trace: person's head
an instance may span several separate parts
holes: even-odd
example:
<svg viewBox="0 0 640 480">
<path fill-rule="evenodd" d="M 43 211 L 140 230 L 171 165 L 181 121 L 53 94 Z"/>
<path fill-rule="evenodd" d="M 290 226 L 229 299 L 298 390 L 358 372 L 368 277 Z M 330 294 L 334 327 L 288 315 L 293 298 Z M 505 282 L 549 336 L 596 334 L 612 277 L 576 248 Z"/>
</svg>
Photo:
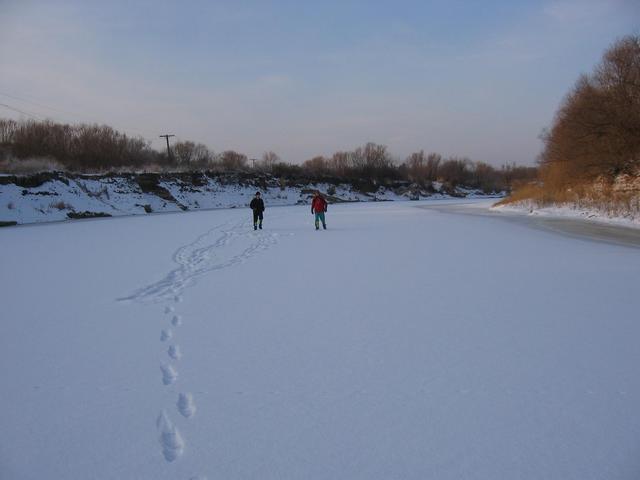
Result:
<svg viewBox="0 0 640 480">
<path fill-rule="evenodd" d="M 255 193 L 255 197 L 258 198 L 260 198 L 261 195 L 259 191 Z"/>
<path fill-rule="evenodd" d="M 314 193 L 314 196 L 318 197 L 319 195 L 320 197 L 320 193 L 317 189 Z"/>
</svg>

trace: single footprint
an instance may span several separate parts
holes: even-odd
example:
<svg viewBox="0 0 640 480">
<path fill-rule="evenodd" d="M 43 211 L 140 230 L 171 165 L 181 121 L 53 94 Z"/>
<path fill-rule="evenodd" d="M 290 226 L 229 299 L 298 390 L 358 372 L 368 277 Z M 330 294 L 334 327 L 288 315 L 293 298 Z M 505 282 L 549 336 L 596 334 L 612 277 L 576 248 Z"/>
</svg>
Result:
<svg viewBox="0 0 640 480">
<path fill-rule="evenodd" d="M 175 360 L 179 360 L 182 356 L 179 345 L 170 345 L 168 349 L 168 354 L 171 358 Z"/>
<path fill-rule="evenodd" d="M 196 407 L 191 393 L 180 393 L 178 398 L 177 407 L 179 411 L 185 418 L 189 418 L 194 415 L 196 411 Z"/>
<path fill-rule="evenodd" d="M 165 309 L 165 313 L 167 314 L 169 313 L 173 313 L 175 310 L 173 306 L 167 306 Z"/>
<path fill-rule="evenodd" d="M 171 339 L 172 337 L 172 331 L 169 329 L 165 329 L 163 330 L 162 330 L 160 338 L 162 342 L 164 342 Z"/>
<path fill-rule="evenodd" d="M 168 385 L 172 384 L 176 381 L 178 374 L 172 365 L 161 365 L 160 368 L 161 369 L 163 378 L 162 379 L 164 385 Z"/>
<path fill-rule="evenodd" d="M 171 322 L 173 326 L 177 327 L 181 325 L 182 325 L 182 316 L 180 315 L 174 315 L 174 316 Z"/>
<path fill-rule="evenodd" d="M 160 434 L 159 440 L 162 448 L 162 452 L 167 462 L 172 462 L 183 454 L 185 444 L 178 430 L 169 419 L 163 410 L 159 415 L 156 424 Z"/>
<path fill-rule="evenodd" d="M 174 298 L 174 301 L 177 303 L 181 303 L 183 300 L 182 296 L 178 295 L 177 294 Z"/>
</svg>

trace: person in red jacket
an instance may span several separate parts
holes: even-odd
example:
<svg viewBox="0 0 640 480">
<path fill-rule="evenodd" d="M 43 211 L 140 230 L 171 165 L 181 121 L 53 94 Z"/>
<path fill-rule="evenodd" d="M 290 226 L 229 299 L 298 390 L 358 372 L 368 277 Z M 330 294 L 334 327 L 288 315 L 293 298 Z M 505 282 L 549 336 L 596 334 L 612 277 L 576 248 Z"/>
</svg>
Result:
<svg viewBox="0 0 640 480">
<path fill-rule="evenodd" d="M 323 227 L 326 231 L 325 213 L 327 210 L 327 203 L 319 191 L 315 191 L 313 199 L 311 205 L 311 210 L 312 214 L 315 214 L 315 227 L 318 231 L 320 222 L 322 222 Z"/>
</svg>

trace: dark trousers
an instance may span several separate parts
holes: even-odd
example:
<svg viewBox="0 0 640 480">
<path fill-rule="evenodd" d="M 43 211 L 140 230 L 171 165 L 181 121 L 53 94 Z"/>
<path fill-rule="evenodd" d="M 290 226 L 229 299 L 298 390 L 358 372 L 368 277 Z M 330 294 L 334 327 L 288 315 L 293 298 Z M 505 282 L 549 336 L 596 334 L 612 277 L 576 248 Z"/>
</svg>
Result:
<svg viewBox="0 0 640 480">
<path fill-rule="evenodd" d="M 263 216 L 263 212 L 261 211 L 253 210 L 253 219 L 254 225 L 258 224 L 258 220 L 260 225 L 262 224 Z"/>
</svg>

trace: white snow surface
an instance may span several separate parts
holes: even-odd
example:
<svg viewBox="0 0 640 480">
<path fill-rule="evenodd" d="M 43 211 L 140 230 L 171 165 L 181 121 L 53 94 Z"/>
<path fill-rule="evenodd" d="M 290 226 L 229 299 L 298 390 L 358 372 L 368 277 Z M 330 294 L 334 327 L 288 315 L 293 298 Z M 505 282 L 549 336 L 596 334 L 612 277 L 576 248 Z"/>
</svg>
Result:
<svg viewBox="0 0 640 480">
<path fill-rule="evenodd" d="M 541 207 L 530 201 L 522 201 L 509 204 L 492 206 L 491 210 L 500 213 L 502 212 L 507 213 L 522 214 L 555 218 L 574 218 L 594 222 L 636 228 L 640 228 L 640 216 L 630 214 L 623 216 L 592 208 L 585 208 L 575 205 L 563 204 L 559 204 Z"/>
<path fill-rule="evenodd" d="M 6 221 L 16 221 L 20 224 L 66 220 L 68 212 L 101 212 L 113 216 L 145 214 L 145 205 L 152 212 L 174 212 L 183 211 L 177 203 L 165 200 L 155 195 L 142 192 L 136 184 L 122 177 L 113 177 L 96 180 L 85 178 L 69 178 L 69 185 L 57 180 L 49 181 L 38 187 L 28 189 L 12 184 L 0 185 L 0 219 Z M 256 187 L 249 186 L 222 184 L 211 178 L 207 178 L 207 184 L 200 189 L 177 181 L 165 181 L 158 184 L 165 189 L 182 205 L 190 209 L 206 209 L 240 207 L 248 206 L 256 191 Z M 267 205 L 293 205 L 300 201 L 306 201 L 307 196 L 302 193 L 301 188 L 285 187 L 285 189 L 273 188 L 263 190 L 263 196 Z M 343 185 L 335 189 L 337 194 L 347 201 L 365 201 L 374 198 L 352 191 Z M 399 199 L 393 192 L 382 190 L 378 199 L 390 200 Z M 308 188 L 317 188 L 325 192 L 330 185 L 318 184 Z"/>
<path fill-rule="evenodd" d="M 640 475 L 640 392 L 639 249 L 571 238 L 491 216 L 460 215 L 414 207 L 428 202 L 333 204 L 327 214 L 328 230 L 315 231 L 308 205 L 266 209 L 265 230 L 253 232 L 247 208 L 27 226 L 0 230 L 2 310 L 0 416 L 0 478 L 5 479 L 382 479 L 637 479 Z"/>
</svg>

